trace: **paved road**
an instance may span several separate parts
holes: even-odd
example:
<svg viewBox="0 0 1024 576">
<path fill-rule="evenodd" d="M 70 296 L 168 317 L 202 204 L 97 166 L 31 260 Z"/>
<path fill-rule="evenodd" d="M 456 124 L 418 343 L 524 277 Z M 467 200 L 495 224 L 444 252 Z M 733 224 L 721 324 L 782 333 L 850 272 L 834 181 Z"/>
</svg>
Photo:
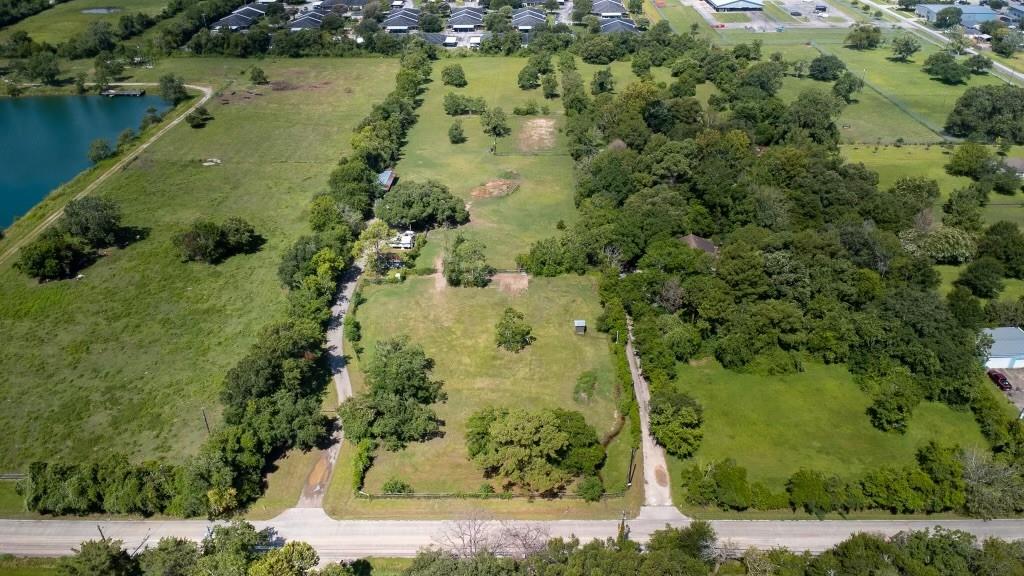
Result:
<svg viewBox="0 0 1024 576">
<path fill-rule="evenodd" d="M 191 89 L 201 91 L 203 96 L 184 112 L 162 128 L 147 140 L 136 147 L 110 168 L 73 197 L 72 200 L 77 200 L 93 192 L 114 174 L 122 170 L 139 155 L 171 129 L 182 122 L 187 115 L 207 102 L 213 93 L 213 89 L 207 86 L 185 85 Z M 34 239 L 40 234 L 60 219 L 63 213 L 63 206 L 48 216 L 27 234 L 21 238 L 0 255 L 0 265 L 14 255 L 23 246 Z M 158 86 L 154 83 L 120 83 L 113 86 Z"/>
<path fill-rule="evenodd" d="M 270 521 L 253 523 L 259 528 L 272 527 L 284 539 L 305 541 L 314 546 L 324 562 L 371 556 L 412 556 L 420 549 L 434 545 L 449 525 L 442 521 L 378 521 L 332 520 L 321 510 L 314 508 L 295 508 Z M 809 521 L 712 521 L 720 539 L 719 547 L 741 551 L 751 546 L 765 548 L 783 546 L 796 550 L 819 552 L 858 532 L 871 532 L 892 535 L 899 531 L 928 528 L 940 524 L 946 527 L 966 530 L 982 538 L 992 536 L 1008 539 L 1024 539 L 1024 522 L 1017 520 L 989 521 L 960 520 L 954 521 Z M 58 556 L 67 554 L 85 540 L 98 538 L 100 528 L 106 536 L 122 540 L 131 549 L 143 544 L 152 545 L 163 536 L 174 536 L 200 540 L 212 523 L 201 521 L 119 521 L 103 522 L 80 520 L 0 520 L 0 552 L 26 556 Z M 530 523 L 543 526 L 552 537 L 578 536 L 582 541 L 615 537 L 620 522 L 614 520 L 592 521 L 566 520 Z M 628 521 L 631 537 L 642 542 L 654 531 L 665 527 L 666 523 L 686 525 L 663 517 L 663 508 L 644 508 L 638 518 Z"/>
<path fill-rule="evenodd" d="M 644 488 L 645 506 L 662 507 L 675 512 L 678 520 L 685 519 L 673 505 L 672 500 L 669 474 L 664 449 L 656 443 L 649 429 L 649 406 L 650 394 L 648 384 L 642 375 L 640 368 L 640 362 L 633 348 L 632 320 L 628 319 L 628 337 L 626 347 L 626 354 L 633 381 L 635 394 L 638 404 L 641 426 L 644 473 Z"/>
<path fill-rule="evenodd" d="M 328 360 L 337 394 L 338 405 L 352 397 L 353 393 L 345 356 L 343 351 L 344 337 L 344 320 L 359 277 L 362 271 L 361 266 L 357 263 L 347 274 L 343 285 L 331 310 L 332 316 L 326 335 Z M 339 426 L 332 437 L 332 443 L 328 448 L 321 450 L 320 456 L 313 468 L 309 473 L 301 495 L 296 506 L 300 508 L 322 508 L 325 494 L 330 483 L 344 436 L 344 430 Z"/>
</svg>

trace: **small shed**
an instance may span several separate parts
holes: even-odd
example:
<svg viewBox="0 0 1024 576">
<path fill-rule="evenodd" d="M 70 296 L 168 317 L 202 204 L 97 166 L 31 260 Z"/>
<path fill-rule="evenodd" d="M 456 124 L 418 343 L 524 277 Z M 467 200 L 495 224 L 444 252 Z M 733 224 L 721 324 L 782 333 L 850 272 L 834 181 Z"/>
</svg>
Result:
<svg viewBox="0 0 1024 576">
<path fill-rule="evenodd" d="M 1001 327 L 990 329 L 985 329 L 984 332 L 994 340 L 985 364 L 986 368 L 1001 368 L 1010 369 L 1024 367 L 1024 330 L 1015 326 L 1010 327 Z"/>
<path fill-rule="evenodd" d="M 575 334 L 581 336 L 586 334 L 587 329 L 587 325 L 585 320 L 581 320 L 577 319 L 579 320 L 574 320 L 574 330 Z"/>
<path fill-rule="evenodd" d="M 692 249 L 703 251 L 713 256 L 717 256 L 719 249 L 715 243 L 708 239 L 693 234 L 689 234 L 679 239 L 685 244 Z"/>
<path fill-rule="evenodd" d="M 389 168 L 378 174 L 378 182 L 384 192 L 389 191 L 394 184 L 397 178 L 397 175 L 393 169 Z"/>
</svg>

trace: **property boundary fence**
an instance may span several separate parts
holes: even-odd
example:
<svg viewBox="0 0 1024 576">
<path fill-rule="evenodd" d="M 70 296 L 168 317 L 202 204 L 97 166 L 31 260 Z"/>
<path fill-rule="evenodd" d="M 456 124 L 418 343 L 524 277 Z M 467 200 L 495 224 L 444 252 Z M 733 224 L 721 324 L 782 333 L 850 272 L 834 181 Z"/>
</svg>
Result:
<svg viewBox="0 0 1024 576">
<path fill-rule="evenodd" d="M 426 500 L 449 499 L 503 500 L 539 500 L 554 499 L 583 500 L 583 498 L 572 493 L 566 492 L 560 492 L 548 497 L 537 495 L 518 495 L 503 493 L 486 494 L 482 493 L 412 493 L 408 494 L 390 493 L 368 493 L 360 490 L 356 492 L 358 498 L 371 500 L 376 499 L 409 499 L 414 500 L 419 499 Z M 602 494 L 601 500 L 620 498 L 626 495 L 626 491 L 615 492 Z"/>
</svg>

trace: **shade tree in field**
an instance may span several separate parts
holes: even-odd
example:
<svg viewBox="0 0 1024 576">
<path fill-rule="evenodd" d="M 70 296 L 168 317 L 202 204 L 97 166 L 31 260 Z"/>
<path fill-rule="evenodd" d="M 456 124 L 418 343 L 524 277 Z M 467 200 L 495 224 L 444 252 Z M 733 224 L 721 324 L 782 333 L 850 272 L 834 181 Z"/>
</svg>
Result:
<svg viewBox="0 0 1024 576">
<path fill-rule="evenodd" d="M 74 277 L 79 271 L 89 265 L 95 258 L 95 251 L 84 240 L 66 233 L 56 228 L 52 228 L 45 231 L 37 238 L 20 249 L 14 267 L 27 275 L 42 281 L 54 280 Z"/>
<path fill-rule="evenodd" d="M 833 81 L 838 79 L 846 69 L 846 65 L 839 57 L 829 54 L 822 54 L 813 59 L 809 65 L 808 74 L 811 78 L 821 81 Z"/>
<path fill-rule="evenodd" d="M 468 83 L 463 69 L 460 64 L 449 64 L 444 67 L 442 71 L 442 84 L 458 87 L 465 87 Z"/>
<path fill-rule="evenodd" d="M 872 49 L 876 48 L 882 42 L 881 29 L 871 24 L 862 23 L 854 26 L 851 31 L 843 41 L 846 45 L 859 50 Z"/>
<path fill-rule="evenodd" d="M 926 60 L 922 70 L 931 76 L 946 84 L 959 84 L 964 82 L 971 76 L 971 69 L 957 60 L 955 56 L 945 51 L 942 51 L 931 54 Z"/>
<path fill-rule="evenodd" d="M 1016 86 L 999 84 L 973 87 L 968 88 L 957 100 L 947 119 L 945 129 L 952 135 L 959 137 L 992 142 L 998 138 L 1018 144 L 1024 143 L 1024 88 Z"/>
<path fill-rule="evenodd" d="M 243 219 L 232 216 L 221 223 L 208 220 L 197 220 L 187 228 L 174 236 L 172 242 L 183 262 L 194 261 L 216 264 L 234 255 L 254 252 L 265 242 L 253 226 Z"/>
<path fill-rule="evenodd" d="M 468 239 L 460 233 L 456 235 L 450 244 L 446 244 L 442 259 L 443 272 L 446 282 L 451 286 L 474 287 L 484 287 L 488 285 L 495 269 L 487 263 L 484 252 L 485 247 L 480 241 Z"/>
<path fill-rule="evenodd" d="M 481 123 L 484 133 L 495 138 L 500 138 L 506 136 L 511 133 L 511 128 L 508 122 L 507 117 L 501 107 L 494 107 L 483 112 L 481 116 Z"/>
<path fill-rule="evenodd" d="M 536 338 L 532 335 L 532 328 L 527 322 L 523 313 L 510 307 L 505 309 L 500 319 L 495 326 L 495 340 L 498 347 L 510 352 L 518 353 L 534 342 Z"/>
<path fill-rule="evenodd" d="M 917 53 L 921 47 L 920 42 L 914 37 L 908 34 L 904 34 L 893 39 L 891 45 L 894 59 L 901 62 L 905 62 L 909 61 L 910 57 Z"/>
</svg>

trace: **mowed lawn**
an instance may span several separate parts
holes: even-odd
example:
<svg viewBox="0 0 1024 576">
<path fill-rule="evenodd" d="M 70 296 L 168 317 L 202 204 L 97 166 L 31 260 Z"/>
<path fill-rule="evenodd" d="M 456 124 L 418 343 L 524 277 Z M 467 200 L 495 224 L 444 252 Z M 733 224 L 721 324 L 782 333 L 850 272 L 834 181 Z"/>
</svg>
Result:
<svg viewBox="0 0 1024 576">
<path fill-rule="evenodd" d="M 244 355 L 262 327 L 283 316 L 286 301 L 275 272 L 282 252 L 296 237 L 308 231 L 305 212 L 312 195 L 323 188 L 332 166 L 347 148 L 352 127 L 391 89 L 397 61 L 348 59 L 261 62 L 271 80 L 288 80 L 295 89 L 280 92 L 264 86 L 245 99 L 247 61 L 190 59 L 185 80 L 229 87 L 227 105 L 215 97 L 208 106 L 215 119 L 201 131 L 179 124 L 97 192 L 121 204 L 126 224 L 146 230 L 147 237 L 103 258 L 83 272 L 83 280 L 38 284 L 12 269 L 9 262 L 0 267 L 0 376 L 0 428 L 5 431 L 0 470 L 19 470 L 35 459 L 68 458 L 75 461 L 119 449 L 138 459 L 163 456 L 174 459 L 193 452 L 206 436 L 202 408 L 217 425 L 220 383 L 227 370 Z M 217 266 L 180 263 L 170 242 L 173 235 L 198 217 L 222 220 L 235 215 L 249 220 L 267 241 L 257 254 L 236 256 Z M 219 158 L 222 165 L 202 168 L 201 159 Z M 173 68 L 173 60 L 148 73 L 158 74 Z"/>
<path fill-rule="evenodd" d="M 487 405 L 534 409 L 559 407 L 581 411 L 601 436 L 611 429 L 615 421 L 614 376 L 606 335 L 591 329 L 585 337 L 573 335 L 573 319 L 585 319 L 592 328 L 601 312 L 594 276 L 569 276 L 557 278 L 532 278 L 526 291 L 514 295 L 493 285 L 482 289 L 437 287 L 434 278 L 412 278 L 398 286 L 367 286 L 363 292 L 367 299 L 355 313 L 363 328 L 365 350 L 359 364 L 370 361 L 376 340 L 406 334 L 436 361 L 434 377 L 443 380 L 448 402 L 434 406 L 443 423 L 444 436 L 397 452 L 381 450 L 366 479 L 366 492 L 380 492 L 383 483 L 394 476 L 409 482 L 418 492 L 474 492 L 485 481 L 481 472 L 469 461 L 465 446 L 465 423 L 471 414 Z M 517 355 L 497 348 L 494 339 L 495 324 L 508 305 L 524 312 L 537 341 Z M 598 376 L 596 399 L 581 405 L 571 397 L 578 375 L 591 370 Z M 624 469 L 628 463 L 628 459 L 609 464 Z"/>
<path fill-rule="evenodd" d="M 673 458 L 671 464 L 676 503 L 684 502 L 679 480 L 682 469 L 696 463 L 706 464 L 730 457 L 748 469 L 750 481 L 762 481 L 773 490 L 782 490 L 787 479 L 801 467 L 833 473 L 845 478 L 851 478 L 869 468 L 884 465 L 898 466 L 913 463 L 916 449 L 933 438 L 943 443 L 986 448 L 986 444 L 970 412 L 957 412 L 942 404 L 924 402 L 915 409 L 908 431 L 903 435 L 879 431 L 872 426 L 865 412 L 870 403 L 870 397 L 859 389 L 844 367 L 808 363 L 804 373 L 769 378 L 727 371 L 711 359 L 698 364 L 681 366 L 677 385 L 698 399 L 704 407 L 704 438 L 697 455 L 685 461 Z"/>
<path fill-rule="evenodd" d="M 118 20 L 125 14 L 144 13 L 155 16 L 168 4 L 168 0 L 72 0 L 54 6 L 1 30 L 0 40 L 6 39 L 13 31 L 25 31 L 33 40 L 55 44 L 63 42 L 85 30 L 94 22 L 105 21 L 116 27 Z M 87 13 L 82 11 L 113 8 L 118 10 L 110 13 Z"/>
</svg>

